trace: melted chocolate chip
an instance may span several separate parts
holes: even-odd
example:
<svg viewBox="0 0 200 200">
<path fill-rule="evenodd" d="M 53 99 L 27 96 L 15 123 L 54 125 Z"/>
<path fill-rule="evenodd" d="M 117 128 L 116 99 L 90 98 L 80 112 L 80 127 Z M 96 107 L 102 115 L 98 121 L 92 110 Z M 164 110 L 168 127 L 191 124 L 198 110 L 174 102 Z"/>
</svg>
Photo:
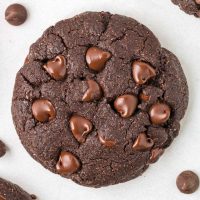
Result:
<svg viewBox="0 0 200 200">
<path fill-rule="evenodd" d="M 33 115 L 37 121 L 38 120 L 40 122 L 46 122 L 55 118 L 56 114 L 55 108 L 54 107 L 50 101 L 45 99 L 37 99 L 39 100 L 35 100 L 32 105 L 32 111 Z"/>
<path fill-rule="evenodd" d="M 152 123 L 157 125 L 164 124 L 169 118 L 171 113 L 171 109 L 170 108 L 167 104 L 163 103 L 157 103 L 153 105 L 150 109 L 149 113 Z"/>
<path fill-rule="evenodd" d="M 160 157 L 160 155 L 161 157 L 164 152 L 164 149 L 156 148 L 157 149 L 153 149 L 151 152 L 151 155 L 149 161 L 149 163 L 153 163 L 157 162 Z"/>
<path fill-rule="evenodd" d="M 199 179 L 198 177 L 194 172 L 190 171 L 185 171 L 183 172 L 177 177 L 176 184 L 178 188 L 182 193 L 189 194 L 193 193 L 198 189 L 199 185 Z"/>
<path fill-rule="evenodd" d="M 103 145 L 107 147 L 113 147 L 116 143 L 116 141 L 108 139 L 106 139 L 103 137 L 99 135 L 98 134 L 99 140 L 101 143 Z"/>
<path fill-rule="evenodd" d="M 5 14 L 5 18 L 8 23 L 15 26 L 18 26 L 22 24 L 26 21 L 27 17 L 27 12 L 25 7 L 19 4 L 13 4 L 11 5 L 6 9 Z"/>
<path fill-rule="evenodd" d="M 80 163 L 79 161 L 72 153 L 68 152 L 62 151 L 60 155 L 59 159 L 56 165 L 56 169 L 59 174 L 65 175 L 69 175 L 76 172 L 80 167 Z"/>
<path fill-rule="evenodd" d="M 57 56 L 53 59 L 54 60 L 49 61 L 43 66 L 44 68 L 50 75 L 52 77 L 56 80 L 60 80 L 64 78 L 66 74 L 67 70 L 66 65 L 66 60 L 64 56 L 60 55 L 59 55 Z"/>
<path fill-rule="evenodd" d="M 134 143 L 132 147 L 133 147 L 134 150 L 139 151 L 146 151 L 152 148 L 154 144 L 153 140 L 149 138 L 148 139 L 145 133 L 140 133 Z"/>
<path fill-rule="evenodd" d="M 126 118 L 130 117 L 135 111 L 137 107 L 138 101 L 137 97 L 136 97 L 132 95 L 124 95 L 117 97 L 117 98 L 114 102 L 114 107 L 117 111 L 118 112 L 120 113 L 121 117 Z"/>
<path fill-rule="evenodd" d="M 148 64 L 144 62 L 140 61 L 135 61 L 134 63 L 133 61 L 132 67 L 132 71 L 133 77 L 136 83 L 138 84 L 142 84 L 146 83 L 149 79 L 155 76 L 156 74 L 155 70 Z"/>
<path fill-rule="evenodd" d="M 98 83 L 93 80 L 89 80 L 87 81 L 88 85 L 88 88 L 84 95 L 82 99 L 83 101 L 88 102 L 95 100 L 97 100 L 101 98 L 102 92 L 100 87 Z"/>
<path fill-rule="evenodd" d="M 92 131 L 92 123 L 87 119 L 81 116 L 75 115 L 71 117 L 70 122 L 70 127 L 72 132 L 74 136 L 77 140 L 80 143 L 84 143 L 88 134 Z"/>
<path fill-rule="evenodd" d="M 88 49 L 86 55 L 86 61 L 88 65 L 89 68 L 93 70 L 98 72 L 102 70 L 105 66 L 106 62 L 110 59 L 111 55 L 109 52 L 105 51 L 104 51 L 101 49 L 96 47 L 92 47 Z"/>
<path fill-rule="evenodd" d="M 0 139 L 0 157 L 3 157 L 6 153 L 6 146 Z"/>
</svg>

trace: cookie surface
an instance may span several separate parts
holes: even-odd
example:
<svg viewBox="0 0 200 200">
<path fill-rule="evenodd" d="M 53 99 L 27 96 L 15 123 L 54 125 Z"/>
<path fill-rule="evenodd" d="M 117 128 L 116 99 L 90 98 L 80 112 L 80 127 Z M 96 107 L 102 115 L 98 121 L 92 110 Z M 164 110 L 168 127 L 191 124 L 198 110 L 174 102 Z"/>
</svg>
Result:
<svg viewBox="0 0 200 200">
<path fill-rule="evenodd" d="M 171 0 L 174 4 L 178 5 L 182 10 L 188 14 L 193 15 L 197 17 L 200 17 L 200 0 Z"/>
<path fill-rule="evenodd" d="M 15 184 L 12 183 L 8 181 L 1 178 L 0 179 L 0 200 L 33 200 L 32 195 L 30 195 L 21 188 Z"/>
<path fill-rule="evenodd" d="M 52 172 L 57 173 L 82 185 L 93 187 L 99 187 L 128 181 L 142 174 L 148 167 L 150 163 L 156 162 L 177 135 L 180 128 L 179 122 L 184 116 L 188 102 L 188 89 L 186 79 L 179 62 L 173 54 L 162 47 L 157 39 L 150 30 L 133 19 L 123 16 L 102 12 L 86 12 L 73 18 L 61 21 L 46 30 L 42 37 L 32 45 L 24 65 L 17 74 L 13 96 L 12 109 L 13 118 L 17 132 L 24 146 L 31 156 Z"/>
</svg>

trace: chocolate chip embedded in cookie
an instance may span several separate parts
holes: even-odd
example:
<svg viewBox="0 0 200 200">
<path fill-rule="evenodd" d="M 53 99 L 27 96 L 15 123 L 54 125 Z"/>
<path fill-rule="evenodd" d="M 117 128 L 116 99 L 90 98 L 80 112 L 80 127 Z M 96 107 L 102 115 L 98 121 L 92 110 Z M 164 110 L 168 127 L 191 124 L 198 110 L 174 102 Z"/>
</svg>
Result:
<svg viewBox="0 0 200 200">
<path fill-rule="evenodd" d="M 137 84 L 143 84 L 145 83 L 150 79 L 156 75 L 156 73 L 154 69 L 148 64 L 144 62 L 140 61 L 135 61 L 134 63 L 133 61 L 132 68 L 133 77 L 134 79 Z"/>
<path fill-rule="evenodd" d="M 137 138 L 134 142 L 133 145 L 133 149 L 137 151 L 146 151 L 152 148 L 154 144 L 153 140 L 152 139 L 147 137 L 145 133 L 140 133 Z"/>
<path fill-rule="evenodd" d="M 174 4 L 179 6 L 185 13 L 196 16 L 196 17 L 200 17 L 200 0 L 171 0 Z"/>
<path fill-rule="evenodd" d="M 120 113 L 121 117 L 125 118 L 129 117 L 133 114 L 137 107 L 138 100 L 136 96 L 132 95 L 124 95 L 117 97 L 115 101 L 114 102 L 114 107 L 116 110 L 116 111 Z"/>
<path fill-rule="evenodd" d="M 79 168 L 80 166 L 80 162 L 78 160 L 72 153 L 68 152 L 62 151 L 59 157 L 59 161 L 57 162 L 56 167 L 57 172 L 63 175 L 69 175 L 76 172 Z"/>
<path fill-rule="evenodd" d="M 30 154 L 46 168 L 53 172 L 70 179 L 79 184 L 92 187 L 99 187 L 124 182 L 135 178 L 140 175 L 148 168 L 149 164 L 156 162 L 164 151 L 178 134 L 180 126 L 179 122 L 184 116 L 188 102 L 188 89 L 186 79 L 177 58 L 170 52 L 160 46 L 159 42 L 150 30 L 135 20 L 121 15 L 115 15 L 105 12 L 87 12 L 71 18 L 61 21 L 47 29 L 39 40 L 31 46 L 28 56 L 28 61 L 18 72 L 14 89 L 12 105 L 12 114 L 17 132 L 24 146 Z"/>
<path fill-rule="evenodd" d="M 1 178 L 0 179 L 0 200 L 19 200 L 17 199 L 24 200 L 33 200 L 32 195 L 31 195 L 26 192 L 20 187 L 19 186 L 8 181 Z"/>
<path fill-rule="evenodd" d="M 48 61 L 45 65 L 43 65 L 44 68 L 50 75 L 51 76 L 56 80 L 59 80 L 64 78 L 66 74 L 67 69 L 66 66 L 66 60 L 64 56 L 60 55 L 56 56 L 53 60 Z"/>
<path fill-rule="evenodd" d="M 6 146 L 0 139 L 0 157 L 3 157 L 6 153 Z"/>
<path fill-rule="evenodd" d="M 34 118 L 40 122 L 44 122 L 54 119 L 56 115 L 56 112 L 54 107 L 50 101 L 45 99 L 38 99 L 34 101 L 32 105 L 32 111 Z"/>
<path fill-rule="evenodd" d="M 72 132 L 74 136 L 77 140 L 77 141 L 81 143 L 85 142 L 87 136 L 92 130 L 92 123 L 87 119 L 81 116 L 75 115 L 73 115 L 70 119 L 70 127 Z"/>
<path fill-rule="evenodd" d="M 102 70 L 105 66 L 106 62 L 110 59 L 111 55 L 108 51 L 105 51 L 99 48 L 95 47 L 92 47 L 88 49 L 86 55 L 86 61 L 88 65 L 89 68 L 93 70 L 98 72 Z"/>
<path fill-rule="evenodd" d="M 153 124 L 157 124 L 158 125 L 163 124 L 170 118 L 171 110 L 169 106 L 167 104 L 163 103 L 156 103 L 152 105 L 149 112 L 150 118 Z"/>
</svg>

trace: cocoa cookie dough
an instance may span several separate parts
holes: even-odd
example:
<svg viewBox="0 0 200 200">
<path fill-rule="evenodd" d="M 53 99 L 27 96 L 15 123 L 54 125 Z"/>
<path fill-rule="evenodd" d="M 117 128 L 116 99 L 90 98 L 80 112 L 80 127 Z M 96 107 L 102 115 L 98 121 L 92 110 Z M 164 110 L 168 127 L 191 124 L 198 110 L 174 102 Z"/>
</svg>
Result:
<svg viewBox="0 0 200 200">
<path fill-rule="evenodd" d="M 174 4 L 178 5 L 181 9 L 182 10 L 188 14 L 193 15 L 197 17 L 200 17 L 200 0 L 171 0 Z"/>
<path fill-rule="evenodd" d="M 1 178 L 0 179 L 0 200 L 20 200 L 18 199 L 23 200 L 33 200 L 32 196 L 36 196 L 35 195 L 31 195 L 26 192 L 21 188 L 17 185 L 10 182 Z"/>
<path fill-rule="evenodd" d="M 49 170 L 82 185 L 93 187 L 99 187 L 127 181 L 139 176 L 148 168 L 149 164 L 157 161 L 179 132 L 180 126 L 179 122 L 184 116 L 188 102 L 188 89 L 185 76 L 178 60 L 172 53 L 162 47 L 157 39 L 149 29 L 132 18 L 103 12 L 87 12 L 68 19 L 61 21 L 46 30 L 40 39 L 32 45 L 24 65 L 17 74 L 13 96 L 12 109 L 13 118 L 17 132 L 24 146 L 31 156 Z"/>
</svg>

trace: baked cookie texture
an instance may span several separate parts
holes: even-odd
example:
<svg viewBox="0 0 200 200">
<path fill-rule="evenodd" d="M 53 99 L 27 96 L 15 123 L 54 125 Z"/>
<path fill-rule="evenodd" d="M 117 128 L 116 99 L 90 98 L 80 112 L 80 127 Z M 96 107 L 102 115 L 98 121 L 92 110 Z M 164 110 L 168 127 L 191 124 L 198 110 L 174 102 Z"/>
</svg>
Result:
<svg viewBox="0 0 200 200">
<path fill-rule="evenodd" d="M 87 12 L 68 19 L 64 20 L 47 29 L 41 37 L 31 47 L 24 65 L 17 73 L 12 102 L 12 113 L 15 126 L 22 143 L 31 156 L 49 170 L 71 179 L 82 186 L 99 187 L 128 181 L 142 174 L 150 164 L 156 162 L 178 134 L 180 127 L 180 121 L 184 116 L 188 102 L 188 89 L 185 76 L 178 60 L 172 53 L 161 47 L 159 41 L 149 29 L 132 18 L 105 12 Z"/>
<path fill-rule="evenodd" d="M 34 196 L 35 195 L 30 195 L 17 185 L 10 182 L 1 178 L 0 179 L 0 200 L 31 200 L 35 199 Z"/>
<path fill-rule="evenodd" d="M 200 0 L 171 0 L 174 4 L 179 6 L 181 9 L 182 10 L 186 13 L 192 15 L 194 15 L 196 17 L 200 17 Z"/>
</svg>

